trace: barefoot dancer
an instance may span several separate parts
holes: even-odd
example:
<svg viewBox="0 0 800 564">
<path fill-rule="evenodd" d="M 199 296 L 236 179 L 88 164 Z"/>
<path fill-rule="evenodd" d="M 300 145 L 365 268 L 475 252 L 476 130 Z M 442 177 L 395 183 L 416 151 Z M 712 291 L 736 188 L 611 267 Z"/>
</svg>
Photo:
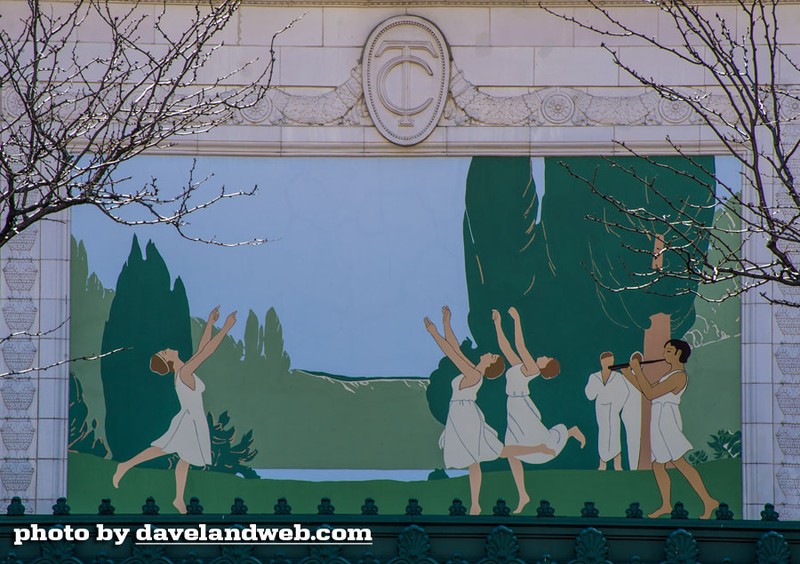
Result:
<svg viewBox="0 0 800 564">
<path fill-rule="evenodd" d="M 532 379 L 540 375 L 546 379 L 554 378 L 560 371 L 560 365 L 556 359 L 544 356 L 534 359 L 526 347 L 522 331 L 519 313 L 513 307 L 508 310 L 515 324 L 515 342 L 517 353 L 511 346 L 502 329 L 501 314 L 495 309 L 492 313 L 500 349 L 512 367 L 506 372 L 507 414 L 508 420 L 505 441 L 506 445 L 501 455 L 508 458 L 513 477 L 519 493 L 519 504 L 513 513 L 520 513 L 530 500 L 525 485 L 522 461 L 534 464 L 540 464 L 550 461 L 561 452 L 570 437 L 576 439 L 583 449 L 586 442 L 585 437 L 578 427 L 574 426 L 569 429 L 563 424 L 559 424 L 549 429 L 542 423 L 540 412 L 530 397 L 529 384 Z"/>
<path fill-rule="evenodd" d="M 488 353 L 481 356 L 478 365 L 473 364 L 462 352 L 450 324 L 450 309 L 446 306 L 442 308 L 444 337 L 440 335 L 432 322 L 426 316 L 424 320 L 426 328 L 442 351 L 461 372 L 452 382 L 452 396 L 449 406 L 447 422 L 440 439 L 440 446 L 443 450 L 445 464 L 446 468 L 468 468 L 470 486 L 471 502 L 470 515 L 480 515 L 479 496 L 482 478 L 480 463 L 498 458 L 503 447 L 495 430 L 487 424 L 483 413 L 476 403 L 476 397 L 484 378 L 494 379 L 502 375 L 504 368 L 504 361 L 499 355 Z"/>
<path fill-rule="evenodd" d="M 206 386 L 194 373 L 201 364 L 210 357 L 236 322 L 236 312 L 231 313 L 227 318 L 221 330 L 211 339 L 212 326 L 219 318 L 218 306 L 211 311 L 198 347 L 198 351 L 185 363 L 180 360 L 177 351 L 170 349 L 161 350 L 151 358 L 150 369 L 162 376 L 174 371 L 174 382 L 180 405 L 180 411 L 173 419 L 166 433 L 154 441 L 151 446 L 129 460 L 118 464 L 113 480 L 114 488 L 119 487 L 119 483 L 128 470 L 146 461 L 177 452 L 179 459 L 175 470 L 176 482 L 176 495 L 173 504 L 180 513 L 186 514 L 184 495 L 189 465 L 204 466 L 211 463 L 210 434 L 202 399 L 202 394 Z"/>
<path fill-rule="evenodd" d="M 651 454 L 653 471 L 657 482 L 662 501 L 661 506 L 647 516 L 654 518 L 671 513 L 672 508 L 670 497 L 671 483 L 666 468 L 667 462 L 672 462 L 700 497 L 704 505 L 704 512 L 700 517 L 707 520 L 719 505 L 718 501 L 710 496 L 697 470 L 682 457 L 693 448 L 682 432 L 682 421 L 679 407 L 681 398 L 689 380 L 684 366 L 691 353 L 690 345 L 683 340 L 671 339 L 665 343 L 663 357 L 672 369 L 655 384 L 651 384 L 644 376 L 641 365 L 642 357 L 638 352 L 631 356 L 630 367 L 622 369 L 623 374 L 652 402 L 651 425 Z"/>
</svg>

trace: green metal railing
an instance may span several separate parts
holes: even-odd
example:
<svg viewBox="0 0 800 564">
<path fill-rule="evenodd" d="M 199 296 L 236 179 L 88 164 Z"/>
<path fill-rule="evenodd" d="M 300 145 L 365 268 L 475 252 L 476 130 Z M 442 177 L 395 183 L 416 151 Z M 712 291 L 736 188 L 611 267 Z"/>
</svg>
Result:
<svg viewBox="0 0 800 564">
<path fill-rule="evenodd" d="M 404 515 L 379 515 L 376 500 L 366 499 L 360 515 L 337 515 L 331 499 L 321 499 L 317 515 L 294 515 L 287 499 L 278 499 L 272 515 L 248 515 L 245 500 L 235 499 L 228 515 L 205 515 L 199 499 L 191 498 L 188 516 L 161 516 L 156 501 L 149 497 L 142 507 L 142 515 L 116 515 L 110 500 L 101 500 L 97 515 L 71 515 L 67 501 L 62 498 L 53 507 L 53 516 L 26 515 L 18 498 L 10 504 L 7 517 L 0 517 L 0 562 L 8 564 L 20 562 L 82 564 L 173 564 L 473 564 L 544 564 L 681 563 L 781 564 L 800 561 L 800 523 L 780 521 L 772 505 L 765 506 L 761 521 L 734 520 L 729 508 L 721 506 L 713 520 L 688 519 L 681 503 L 676 505 L 670 519 L 643 519 L 638 504 L 631 504 L 623 518 L 600 517 L 596 504 L 587 501 L 579 517 L 557 517 L 554 508 L 545 501 L 540 503 L 536 516 L 510 516 L 507 504 L 499 499 L 491 516 L 468 517 L 460 500 L 454 500 L 448 516 L 426 516 L 417 500 L 410 499 Z M 182 544 L 156 544 L 136 535 L 137 531 L 170 530 L 181 540 L 186 530 L 294 528 L 296 524 L 313 532 L 321 528 L 353 527 L 371 531 L 371 544 L 248 543 L 228 544 L 201 541 Z M 128 532 L 124 542 L 99 541 L 95 538 L 98 525 Z M 87 530 L 87 540 L 65 540 L 68 531 Z M 13 544 L 34 529 L 43 541 Z"/>
</svg>

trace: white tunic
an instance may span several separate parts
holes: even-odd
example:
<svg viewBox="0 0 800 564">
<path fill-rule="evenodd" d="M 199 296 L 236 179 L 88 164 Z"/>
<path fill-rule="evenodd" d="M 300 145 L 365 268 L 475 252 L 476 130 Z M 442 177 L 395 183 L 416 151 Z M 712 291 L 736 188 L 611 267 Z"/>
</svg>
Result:
<svg viewBox="0 0 800 564">
<path fill-rule="evenodd" d="M 181 379 L 176 371 L 175 378 L 175 387 L 180 405 L 180 411 L 174 416 L 166 433 L 151 443 L 151 445 L 160 448 L 166 453 L 177 453 L 181 459 L 195 466 L 203 466 L 211 463 L 210 434 L 202 399 L 202 394 L 205 388 L 204 383 L 195 375 L 195 389 L 191 390 Z"/>
<path fill-rule="evenodd" d="M 630 469 L 636 469 L 638 465 L 641 417 L 641 397 L 638 391 L 620 372 L 612 371 L 604 384 L 601 371 L 590 375 L 585 389 L 586 398 L 595 402 L 595 408 L 598 427 L 598 451 L 600 459 L 607 462 L 617 456 L 621 451 L 621 430 L 620 417 L 625 425 Z"/>
<path fill-rule="evenodd" d="M 520 460 L 534 464 L 540 464 L 550 461 L 562 451 L 568 439 L 568 431 L 565 425 L 559 424 L 549 429 L 542 423 L 540 412 L 531 399 L 528 385 L 538 374 L 528 377 L 523 374 L 521 365 L 514 365 L 506 372 L 507 414 L 507 428 L 505 438 L 505 445 L 534 446 L 543 444 L 555 451 L 555 454 L 533 453 L 515 457 Z"/>
<path fill-rule="evenodd" d="M 450 401 L 447 421 L 438 445 L 443 449 L 444 460 L 446 468 L 466 468 L 476 463 L 497 459 L 503 447 L 495 430 L 487 424 L 483 413 L 476 403 L 477 393 L 483 383 L 482 378 L 476 385 L 461 389 L 460 385 L 465 376 L 459 374 L 452 382 L 452 396 Z"/>
<path fill-rule="evenodd" d="M 682 432 L 682 421 L 679 407 L 681 397 L 686 390 L 686 386 L 676 394 L 671 392 L 652 400 L 651 423 L 651 447 L 652 453 L 651 460 L 660 463 L 664 463 L 680 459 L 689 451 L 694 448 Z M 672 375 L 680 371 L 676 370 L 667 374 L 658 381 L 663 382 Z"/>
</svg>

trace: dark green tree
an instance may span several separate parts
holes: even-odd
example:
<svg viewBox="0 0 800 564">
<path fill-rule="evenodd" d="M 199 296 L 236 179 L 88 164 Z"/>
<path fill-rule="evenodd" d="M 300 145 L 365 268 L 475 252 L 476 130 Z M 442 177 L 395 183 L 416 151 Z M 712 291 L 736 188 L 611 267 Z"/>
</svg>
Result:
<svg viewBox="0 0 800 564">
<path fill-rule="evenodd" d="M 149 360 L 153 354 L 166 348 L 176 349 L 181 359 L 188 359 L 192 353 L 189 307 L 185 289 L 179 276 L 173 284 L 166 264 L 153 243 L 148 241 L 144 258 L 137 239 L 134 235 L 129 257 L 118 278 L 115 294 L 103 334 L 103 351 L 126 347 L 124 351 L 102 358 L 101 372 L 106 402 L 106 436 L 109 447 L 115 459 L 124 460 L 136 454 L 165 432 L 179 408 L 172 375 L 160 376 L 149 369 Z"/>
<path fill-rule="evenodd" d="M 238 442 L 234 442 L 237 438 L 236 427 L 225 428 L 230 424 L 230 418 L 227 411 L 223 411 L 215 423 L 212 413 L 208 412 L 207 419 L 210 430 L 212 462 L 207 468 L 213 471 L 235 474 L 241 474 L 244 478 L 253 479 L 259 479 L 258 473 L 246 464 L 250 462 L 258 455 L 258 450 L 252 449 L 254 440 L 252 429 L 244 434 Z"/>
</svg>

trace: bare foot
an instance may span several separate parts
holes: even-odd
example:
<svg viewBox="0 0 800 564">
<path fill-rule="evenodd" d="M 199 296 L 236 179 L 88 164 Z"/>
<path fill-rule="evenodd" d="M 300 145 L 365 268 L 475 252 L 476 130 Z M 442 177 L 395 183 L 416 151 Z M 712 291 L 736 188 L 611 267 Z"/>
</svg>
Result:
<svg viewBox="0 0 800 564">
<path fill-rule="evenodd" d="M 710 519 L 714 512 L 719 506 L 719 502 L 713 498 L 709 498 L 708 500 L 704 500 L 704 513 L 699 517 L 702 519 Z"/>
<path fill-rule="evenodd" d="M 114 488 L 119 488 L 119 483 L 126 473 L 127 469 L 123 463 L 119 463 L 115 472 L 112 478 L 112 483 Z"/>
<path fill-rule="evenodd" d="M 576 439 L 579 443 L 582 450 L 586 444 L 586 437 L 577 426 L 574 426 L 568 430 L 568 436 Z"/>
<path fill-rule="evenodd" d="M 666 515 L 671 514 L 672 510 L 671 506 L 663 506 L 663 505 L 657 509 L 653 512 L 647 515 L 650 518 L 657 518 Z"/>
<path fill-rule="evenodd" d="M 601 471 L 605 471 L 607 468 L 607 463 L 601 460 L 600 459 L 599 465 L 597 469 Z"/>
<path fill-rule="evenodd" d="M 477 504 L 472 504 L 470 510 L 470 515 L 480 515 L 481 511 L 481 507 Z"/>
<path fill-rule="evenodd" d="M 177 509 L 179 513 L 183 514 L 187 514 L 187 509 L 184 501 L 181 499 L 177 498 L 173 500 L 173 506 Z"/>
<path fill-rule="evenodd" d="M 526 505 L 530 502 L 530 498 L 526 495 L 526 496 L 520 498 L 520 499 L 519 503 L 517 507 L 513 512 L 514 514 L 518 514 L 522 512 Z"/>
</svg>

